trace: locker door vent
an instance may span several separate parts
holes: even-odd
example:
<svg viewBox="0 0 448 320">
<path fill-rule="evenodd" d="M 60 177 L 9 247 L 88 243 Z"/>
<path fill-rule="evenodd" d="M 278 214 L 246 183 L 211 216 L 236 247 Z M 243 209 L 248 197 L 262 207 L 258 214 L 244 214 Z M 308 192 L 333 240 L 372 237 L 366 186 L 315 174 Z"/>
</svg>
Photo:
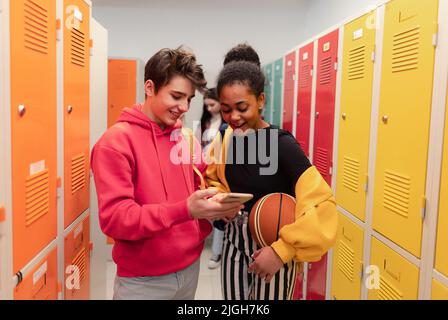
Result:
<svg viewBox="0 0 448 320">
<path fill-rule="evenodd" d="M 47 169 L 39 173 L 28 177 L 26 180 L 25 191 L 26 189 L 25 212 L 25 222 L 26 228 L 32 224 L 49 212 L 49 170 Z"/>
<path fill-rule="evenodd" d="M 420 26 L 414 28 L 394 35 L 393 40 L 392 67 L 392 72 L 395 73 L 407 71 L 414 70 L 418 68 L 419 60 L 420 38 Z"/>
<path fill-rule="evenodd" d="M 321 85 L 323 85 L 330 84 L 332 79 L 332 71 L 333 69 L 332 58 L 330 55 L 330 57 L 323 59 L 322 58 L 320 69 L 320 77 L 319 81 Z"/>
<path fill-rule="evenodd" d="M 404 176 L 390 171 L 385 172 L 384 196 L 383 203 L 384 207 L 397 214 L 406 218 L 408 217 L 410 194 L 410 188 L 411 182 L 410 178 Z"/>
<path fill-rule="evenodd" d="M 304 152 L 306 151 L 305 148 L 305 142 L 302 140 L 298 141 L 298 142 L 301 148 Z"/>
<path fill-rule="evenodd" d="M 86 155 L 82 154 L 81 155 L 74 157 L 71 162 L 71 184 L 72 194 L 74 194 L 85 187 L 86 167 L 86 161 L 85 156 Z"/>
<path fill-rule="evenodd" d="M 348 79 L 350 80 L 354 80 L 363 79 L 365 76 L 365 65 L 366 61 L 365 46 L 363 46 L 350 50 L 349 54 L 348 69 Z"/>
<path fill-rule="evenodd" d="M 403 294 L 384 278 L 385 277 L 380 276 L 380 288 L 378 294 L 378 296 L 380 300 L 402 300 L 403 298 Z"/>
<path fill-rule="evenodd" d="M 338 265 L 339 270 L 346 276 L 349 281 L 353 282 L 354 280 L 354 252 L 345 242 L 341 240 L 339 243 Z"/>
<path fill-rule="evenodd" d="M 35 2 L 31 0 L 26 0 L 24 3 L 24 46 L 29 49 L 42 54 L 48 54 L 49 46 L 48 37 L 48 10 L 43 7 Z"/>
<path fill-rule="evenodd" d="M 328 151 L 325 149 L 321 148 L 317 148 L 316 150 L 315 165 L 318 170 L 321 174 L 325 176 L 328 175 L 329 171 L 328 162 Z"/>
<path fill-rule="evenodd" d="M 84 280 L 86 277 L 87 268 L 86 255 L 86 249 L 83 247 L 78 254 L 74 257 L 72 261 L 72 265 L 76 266 L 79 268 L 80 282 L 84 281 Z"/>
<path fill-rule="evenodd" d="M 311 80 L 310 69 L 310 65 L 306 64 L 301 66 L 299 82 L 299 87 L 302 88 L 306 88 L 310 86 Z"/>
<path fill-rule="evenodd" d="M 343 172 L 343 185 L 347 188 L 355 192 L 358 192 L 359 180 L 360 163 L 356 160 L 348 157 L 344 157 Z"/>
<path fill-rule="evenodd" d="M 83 32 L 74 28 L 72 28 L 71 33 L 71 60 L 72 64 L 82 67 L 85 67 L 86 55 L 86 41 L 85 36 Z"/>
</svg>

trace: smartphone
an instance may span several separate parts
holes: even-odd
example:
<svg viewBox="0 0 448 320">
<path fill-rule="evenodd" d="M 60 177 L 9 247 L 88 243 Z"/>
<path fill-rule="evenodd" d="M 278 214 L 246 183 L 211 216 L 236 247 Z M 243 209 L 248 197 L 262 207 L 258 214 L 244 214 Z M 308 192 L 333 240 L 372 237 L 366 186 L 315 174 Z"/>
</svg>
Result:
<svg viewBox="0 0 448 320">
<path fill-rule="evenodd" d="M 220 199 L 222 203 L 235 202 L 245 203 L 253 198 L 253 194 L 243 193 L 225 193 L 227 194 L 223 194 L 221 199 Z"/>
</svg>

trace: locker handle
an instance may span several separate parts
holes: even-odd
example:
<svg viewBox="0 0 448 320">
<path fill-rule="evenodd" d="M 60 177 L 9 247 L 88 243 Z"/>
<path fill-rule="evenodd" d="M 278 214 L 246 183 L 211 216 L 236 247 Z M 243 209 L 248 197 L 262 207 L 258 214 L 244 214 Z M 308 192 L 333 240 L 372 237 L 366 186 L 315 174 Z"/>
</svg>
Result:
<svg viewBox="0 0 448 320">
<path fill-rule="evenodd" d="M 315 117 L 317 120 L 319 116 L 319 112 L 316 112 Z"/>
<path fill-rule="evenodd" d="M 24 105 L 19 105 L 18 108 L 19 117 L 20 115 L 21 117 L 24 116 L 24 115 L 26 111 L 26 109 Z"/>
<path fill-rule="evenodd" d="M 398 282 L 400 282 L 400 273 L 398 272 L 394 272 L 388 268 L 387 267 L 387 261 L 388 260 L 384 259 L 384 269 L 392 278 Z"/>
<path fill-rule="evenodd" d="M 385 114 L 382 118 L 383 123 L 386 124 L 388 123 L 388 116 L 386 115 Z"/>
<path fill-rule="evenodd" d="M 345 120 L 346 120 L 346 113 L 342 113 L 342 119 Z"/>
<path fill-rule="evenodd" d="M 297 111 L 297 117 L 301 116 L 300 115 L 300 111 Z"/>
<path fill-rule="evenodd" d="M 73 108 L 70 104 L 67 108 L 68 115 L 69 113 L 70 115 L 73 111 Z"/>
</svg>

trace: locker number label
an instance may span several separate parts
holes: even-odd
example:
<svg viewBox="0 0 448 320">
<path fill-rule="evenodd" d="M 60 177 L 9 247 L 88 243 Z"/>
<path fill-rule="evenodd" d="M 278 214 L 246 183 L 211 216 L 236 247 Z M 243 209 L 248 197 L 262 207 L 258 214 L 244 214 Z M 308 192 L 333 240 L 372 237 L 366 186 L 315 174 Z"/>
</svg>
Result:
<svg viewBox="0 0 448 320">
<path fill-rule="evenodd" d="M 42 277 L 47 271 L 48 267 L 47 264 L 47 260 L 33 275 L 33 285 L 35 285 Z"/>
<path fill-rule="evenodd" d="M 330 42 L 328 42 L 324 44 L 323 47 L 323 52 L 328 52 L 330 50 L 331 46 Z"/>
<path fill-rule="evenodd" d="M 353 40 L 355 40 L 359 39 L 363 37 L 363 28 L 359 29 L 355 31 L 354 30 L 353 36 Z"/>
<path fill-rule="evenodd" d="M 305 52 L 303 55 L 302 60 L 304 61 L 308 60 L 309 56 L 308 52 Z"/>
<path fill-rule="evenodd" d="M 43 160 L 30 164 L 30 169 L 29 167 L 30 172 L 30 176 L 41 172 L 45 170 L 45 160 Z"/>
</svg>

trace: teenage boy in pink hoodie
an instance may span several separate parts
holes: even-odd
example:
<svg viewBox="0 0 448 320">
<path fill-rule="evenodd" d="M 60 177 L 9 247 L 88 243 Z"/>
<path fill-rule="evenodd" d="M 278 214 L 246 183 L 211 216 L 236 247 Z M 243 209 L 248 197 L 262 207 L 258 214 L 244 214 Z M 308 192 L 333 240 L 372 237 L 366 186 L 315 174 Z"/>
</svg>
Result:
<svg viewBox="0 0 448 320">
<path fill-rule="evenodd" d="M 206 84 L 202 68 L 197 63 L 194 55 L 180 48 L 175 50 L 163 49 L 150 58 L 145 68 L 145 102 L 132 108 L 125 108 L 116 124 L 107 130 L 94 147 L 91 156 L 91 164 L 98 196 L 100 224 L 104 233 L 115 240 L 113 255 L 117 268 L 114 290 L 114 299 L 194 299 L 199 273 L 199 258 L 203 249 L 204 240 L 212 229 L 210 221 L 223 218 L 233 218 L 242 207 L 240 203 L 219 203 L 208 199 L 217 193 L 213 190 L 198 190 L 191 160 L 180 163 L 176 158 L 179 142 L 186 142 L 186 138 L 179 133 L 182 125 L 179 119 L 188 110 L 196 89 L 203 90 Z M 205 172 L 205 164 L 201 162 L 196 165 L 201 172 Z M 192 159 L 191 155 L 186 156 L 181 159 Z"/>
</svg>

